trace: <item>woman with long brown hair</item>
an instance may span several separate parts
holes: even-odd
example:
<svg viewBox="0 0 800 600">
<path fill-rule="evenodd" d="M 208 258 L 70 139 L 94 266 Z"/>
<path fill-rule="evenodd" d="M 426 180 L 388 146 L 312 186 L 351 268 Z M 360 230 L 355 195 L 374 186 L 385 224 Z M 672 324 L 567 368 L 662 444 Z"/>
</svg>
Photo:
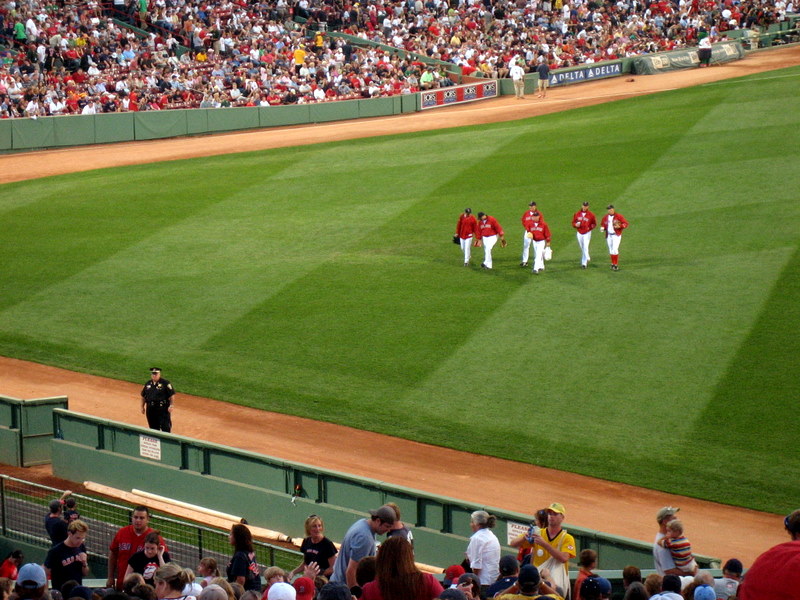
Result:
<svg viewBox="0 0 800 600">
<path fill-rule="evenodd" d="M 362 600 L 431 600 L 437 598 L 442 591 L 441 585 L 433 575 L 421 572 L 415 565 L 412 545 L 403 537 L 391 537 L 381 544 L 377 554 L 376 563 L 376 579 L 366 584 L 363 589 Z"/>
</svg>

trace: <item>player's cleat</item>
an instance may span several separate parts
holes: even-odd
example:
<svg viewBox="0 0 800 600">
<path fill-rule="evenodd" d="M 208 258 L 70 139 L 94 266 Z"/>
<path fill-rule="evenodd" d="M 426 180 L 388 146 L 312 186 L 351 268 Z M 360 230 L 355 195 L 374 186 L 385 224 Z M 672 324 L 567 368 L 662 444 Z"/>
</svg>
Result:
<svg viewBox="0 0 800 600">
<path fill-rule="evenodd" d="M 482 263 L 481 266 L 483 269 L 487 269 L 488 271 L 489 267 L 484 264 L 486 263 Z"/>
<path fill-rule="evenodd" d="M 521 262 L 520 265 L 520 267 L 527 267 L 528 265 L 528 263 L 526 262 Z"/>
<path fill-rule="evenodd" d="M 581 268 L 585 270 L 586 268 L 587 270 L 587 265 L 583 264 L 582 266 L 581 264 Z"/>
<path fill-rule="evenodd" d="M 469 267 L 470 263 L 469 262 L 465 262 L 464 265 L 464 267 Z"/>
<path fill-rule="evenodd" d="M 619 270 L 619 266 L 617 265 L 612 265 L 612 270 L 617 271 Z"/>
</svg>

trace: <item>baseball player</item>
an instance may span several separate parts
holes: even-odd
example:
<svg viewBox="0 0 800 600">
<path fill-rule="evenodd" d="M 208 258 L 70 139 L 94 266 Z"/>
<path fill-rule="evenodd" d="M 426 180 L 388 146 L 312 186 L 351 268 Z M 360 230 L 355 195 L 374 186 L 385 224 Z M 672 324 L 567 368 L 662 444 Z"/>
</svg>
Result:
<svg viewBox="0 0 800 600">
<path fill-rule="evenodd" d="M 615 271 L 619 271 L 618 261 L 619 247 L 623 230 L 627 228 L 629 224 L 622 214 L 616 213 L 614 205 L 607 205 L 608 212 L 603 218 L 601 224 L 601 231 L 605 232 L 611 260 L 611 269 Z"/>
<path fill-rule="evenodd" d="M 589 247 L 593 228 L 597 227 L 596 217 L 589 209 L 589 202 L 583 202 L 580 210 L 574 214 L 572 221 L 572 225 L 577 231 L 577 240 L 582 253 L 581 258 L 581 268 L 586 269 L 590 260 Z"/>
<path fill-rule="evenodd" d="M 520 267 L 527 267 L 528 265 L 530 247 L 532 243 L 532 237 L 530 234 L 529 227 L 532 222 L 532 215 L 538 212 L 543 217 L 537 207 L 537 203 L 534 201 L 529 203 L 529 209 L 524 212 L 521 218 L 524 230 L 523 241 L 523 247 Z"/>
<path fill-rule="evenodd" d="M 485 259 L 481 266 L 484 269 L 492 269 L 492 249 L 497 242 L 499 236 L 501 247 L 505 247 L 507 243 L 504 237 L 504 232 L 502 228 L 495 218 L 479 211 L 478 216 L 478 225 L 477 238 L 475 243 L 476 247 L 483 246 Z"/>
<path fill-rule="evenodd" d="M 477 234 L 478 228 L 478 224 L 476 219 L 472 212 L 471 208 L 466 208 L 459 218 L 457 224 L 455 233 L 459 240 L 462 251 L 464 255 L 464 267 L 470 266 L 471 246 L 473 242 L 473 237 Z"/>
<path fill-rule="evenodd" d="M 551 238 L 551 234 L 548 226 L 543 220 L 541 214 L 537 211 L 532 216 L 532 221 L 529 227 L 528 231 L 531 235 L 531 240 L 534 252 L 534 263 L 532 273 L 537 274 L 545 269 L 544 260 L 544 252 L 545 248 L 550 246 Z"/>
</svg>

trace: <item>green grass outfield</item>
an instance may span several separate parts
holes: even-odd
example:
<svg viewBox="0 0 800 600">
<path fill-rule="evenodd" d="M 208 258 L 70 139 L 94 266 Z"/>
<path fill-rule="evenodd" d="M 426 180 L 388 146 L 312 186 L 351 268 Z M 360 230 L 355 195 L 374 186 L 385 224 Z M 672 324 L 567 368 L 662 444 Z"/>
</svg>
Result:
<svg viewBox="0 0 800 600">
<path fill-rule="evenodd" d="M 161 365 L 178 390 L 418 440 L 777 513 L 794 509 L 800 496 L 800 427 L 797 366 L 800 353 L 800 202 L 800 69 L 791 69 L 516 122 L 83 173 L 1 186 L 0 354 L 143 383 L 150 365 Z M 458 214 L 466 206 L 493 214 L 508 231 L 509 248 L 497 248 L 494 272 L 463 268 L 459 249 L 450 242 Z M 621 245 L 621 272 L 610 272 L 604 238 L 593 237 L 591 269 L 582 271 L 570 217 L 586 199 L 599 216 L 612 201 L 631 223 Z M 519 219 L 531 199 L 537 200 L 553 232 L 554 259 L 538 278 L 519 266 L 522 231 Z"/>
</svg>

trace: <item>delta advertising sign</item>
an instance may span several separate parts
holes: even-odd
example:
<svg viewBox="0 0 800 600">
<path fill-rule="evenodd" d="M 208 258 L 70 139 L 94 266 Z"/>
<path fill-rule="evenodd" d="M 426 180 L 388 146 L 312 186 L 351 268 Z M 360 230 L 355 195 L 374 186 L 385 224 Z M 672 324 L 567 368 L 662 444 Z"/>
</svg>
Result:
<svg viewBox="0 0 800 600">
<path fill-rule="evenodd" d="M 549 86 L 553 86 L 566 85 L 599 79 L 620 76 L 622 75 L 622 61 L 617 61 L 613 62 L 605 62 L 601 64 L 591 65 L 585 66 L 581 68 L 562 71 L 552 72 L 549 79 Z"/>
</svg>

